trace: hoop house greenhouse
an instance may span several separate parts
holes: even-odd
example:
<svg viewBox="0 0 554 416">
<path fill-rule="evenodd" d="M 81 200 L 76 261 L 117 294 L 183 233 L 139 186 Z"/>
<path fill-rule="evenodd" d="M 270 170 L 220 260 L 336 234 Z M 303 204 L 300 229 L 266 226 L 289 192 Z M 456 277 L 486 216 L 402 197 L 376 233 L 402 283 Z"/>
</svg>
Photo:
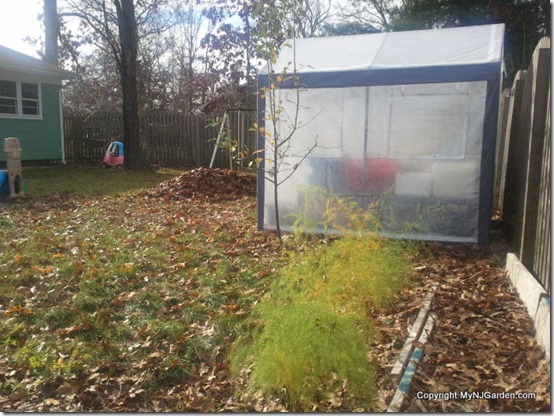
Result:
<svg viewBox="0 0 554 416">
<path fill-rule="evenodd" d="M 279 215 L 281 229 L 290 231 L 296 218 L 303 215 L 313 232 L 322 232 L 324 228 L 323 214 L 330 196 L 356 201 L 361 208 L 373 207 L 385 235 L 438 241 L 483 242 L 489 239 L 496 134 L 502 68 L 504 24 L 457 28 L 304 39 L 286 42 L 271 70 L 262 69 L 258 80 L 260 91 L 258 105 L 259 147 L 265 151 L 258 182 L 258 226 L 262 229 L 276 229 L 272 166 L 278 165 L 278 181 L 290 176 L 278 189 Z"/>
</svg>

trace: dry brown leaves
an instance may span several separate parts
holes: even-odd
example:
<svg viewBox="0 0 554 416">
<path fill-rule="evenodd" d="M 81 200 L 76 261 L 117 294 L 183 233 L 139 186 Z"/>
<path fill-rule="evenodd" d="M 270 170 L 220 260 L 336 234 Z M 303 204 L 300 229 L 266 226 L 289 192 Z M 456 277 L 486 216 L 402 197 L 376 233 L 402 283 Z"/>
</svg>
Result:
<svg viewBox="0 0 554 416">
<path fill-rule="evenodd" d="M 121 247 L 136 247 L 136 264 L 149 261 L 143 256 L 146 251 L 137 249 L 141 241 L 165 241 L 166 264 L 151 271 L 151 280 L 161 280 L 176 275 L 188 276 L 191 268 L 183 259 L 183 253 L 193 252 L 204 256 L 204 249 L 217 251 L 218 256 L 205 255 L 202 266 L 214 271 L 222 257 L 229 258 L 234 268 L 244 267 L 238 258 L 247 256 L 251 268 L 258 268 L 260 281 L 273 274 L 272 263 L 279 255 L 279 245 L 274 234 L 255 230 L 255 198 L 240 196 L 254 191 L 255 178 L 235 172 L 202 169 L 156 187 L 152 194 L 140 196 L 133 195 L 74 198 L 51 197 L 21 202 L 17 215 L 18 222 L 40 225 L 55 217 L 67 218 L 69 227 L 106 219 L 114 222 L 113 227 L 126 231 L 117 233 Z M 162 343 L 142 339 L 138 336 L 122 349 L 129 356 L 140 350 L 154 351 L 143 358 L 125 365 L 115 362 L 111 365 L 85 369 L 79 377 L 59 377 L 38 385 L 35 378 L 28 377 L 6 358 L 0 356 L 0 383 L 7 382 L 9 377 L 15 379 L 27 390 L 5 396 L 0 392 L 0 411 L 66 412 L 98 411 L 105 412 L 211 411 L 273 408 L 268 401 L 261 405 L 232 401 L 236 383 L 231 380 L 228 367 L 220 346 L 205 351 L 199 347 L 197 353 L 201 361 L 200 366 L 184 368 L 182 379 L 154 387 L 145 385 L 152 372 L 164 373 L 169 365 L 175 368 L 180 364 L 164 361 L 168 354 L 185 341 L 180 338 L 175 344 L 169 341 Z M 201 309 L 200 289 L 194 277 L 186 277 L 171 287 L 171 291 L 157 293 L 171 302 L 172 306 L 159 314 L 164 319 L 170 319 L 174 308 L 186 308 L 193 302 Z M 211 311 L 208 322 L 223 314 L 243 314 L 248 306 L 227 302 Z M 137 293 L 130 288 L 113 299 L 114 310 L 119 310 Z M 69 339 L 87 328 L 77 325 L 60 329 L 55 334 Z M 210 335 L 210 328 L 190 326 L 186 336 Z M 243 300 L 257 299 L 262 289 L 245 287 Z M 12 308 L 7 314 L 23 316 L 30 312 L 24 308 Z M 32 270 L 41 276 L 51 272 L 49 266 L 37 267 Z M 223 181 L 216 189 L 206 190 L 210 181 Z M 198 244 L 190 248 L 191 240 L 188 236 L 197 236 Z M 14 258 L 15 263 L 24 262 L 25 257 Z M 85 247 L 78 247 L 80 253 L 85 254 Z M 110 349 L 110 341 L 106 339 L 105 347 Z M 91 217 L 91 210 L 97 217 Z"/>
<path fill-rule="evenodd" d="M 163 182 L 151 190 L 145 193 L 147 197 L 156 198 L 161 198 L 165 200 L 193 198 L 196 199 L 206 199 L 212 201 L 221 201 L 238 199 L 245 196 L 256 196 L 256 178 L 254 175 L 226 169 L 197 168 L 193 170 L 186 172 L 176 177 Z"/>
<path fill-rule="evenodd" d="M 401 293 L 391 308 L 383 313 L 370 313 L 377 328 L 372 356 L 376 364 L 377 401 L 373 410 L 385 411 L 396 387 L 389 374 L 425 295 L 432 285 L 437 287 L 432 308 L 438 319 L 433 333 L 426 346 L 423 360 L 419 365 L 403 410 L 412 412 L 433 411 L 488 411 L 509 412 L 550 410 L 550 369 L 532 335 L 534 326 L 502 270 L 506 249 L 495 244 L 486 247 L 429 243 L 426 254 L 414 264 L 411 282 Z M 68 411 L 95 410 L 107 412 L 130 411 L 286 411 L 282 403 L 245 391 L 245 376 L 231 379 L 225 358 L 217 349 L 206 354 L 201 366 L 190 370 L 188 378 L 182 382 L 159 390 L 147 399 L 140 383 L 130 379 L 123 369 L 94 369 L 86 380 L 58 380 L 49 387 L 50 395 L 0 398 L 0 408 L 22 411 Z M 244 213 L 253 211 L 255 200 L 249 196 L 255 194 L 255 177 L 232 171 L 213 169 L 196 169 L 161 184 L 144 195 L 148 202 L 129 209 L 128 222 L 157 238 L 176 239 L 180 233 L 201 233 L 209 244 L 217 240 L 217 235 L 222 233 L 233 237 L 219 243 L 219 248 L 230 258 L 248 253 L 254 263 L 278 255 L 278 245 L 273 235 L 255 230 L 253 217 Z M 106 216 L 126 205 L 132 206 L 135 196 L 114 205 L 112 197 L 96 200 L 31 202 L 31 210 L 21 220 L 36 222 L 48 215 L 60 215 L 86 205 L 97 204 Z M 416 393 L 463 392 L 527 392 L 537 394 L 535 399 L 422 400 Z M 356 410 L 343 403 L 338 391 L 335 396 L 314 404 L 314 411 Z M 160 271 L 160 275 L 185 266 L 178 254 L 182 249 L 177 240 L 168 253 L 168 271 Z M 18 370 L 4 362 L 5 375 Z M 190 199 L 192 203 L 181 204 L 182 199 Z M 224 308 L 233 309 L 232 303 Z M 51 211 L 53 204 L 58 211 Z"/>
<path fill-rule="evenodd" d="M 379 410 L 385 410 L 397 386 L 387 376 L 405 339 L 407 329 L 417 314 L 424 294 L 433 286 L 437 287 L 431 310 L 438 316 L 434 331 L 424 350 L 424 357 L 419 366 L 402 410 L 410 412 L 522 412 L 550 411 L 550 362 L 543 359 L 543 353 L 533 336 L 533 325 L 524 307 L 511 285 L 501 266 L 506 250 L 498 243 L 485 247 L 431 243 L 427 245 L 429 252 L 413 270 L 416 274 L 412 286 L 403 292 L 394 307 L 385 315 L 376 318 L 381 338 L 374 351 L 374 357 L 381 365 L 379 381 L 380 393 Z M 495 398 L 493 393 L 534 393 L 536 398 Z M 421 397 L 430 393 L 457 393 L 458 398 L 429 400 Z M 479 398 L 462 399 L 462 392 L 473 392 L 484 396 Z"/>
</svg>

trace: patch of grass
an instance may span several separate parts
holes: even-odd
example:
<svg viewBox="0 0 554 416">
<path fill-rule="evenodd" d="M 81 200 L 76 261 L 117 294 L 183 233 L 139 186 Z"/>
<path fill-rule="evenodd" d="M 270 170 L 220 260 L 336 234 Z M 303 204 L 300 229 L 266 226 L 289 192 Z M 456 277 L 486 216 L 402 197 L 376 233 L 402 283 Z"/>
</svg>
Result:
<svg viewBox="0 0 554 416">
<path fill-rule="evenodd" d="M 97 166 L 77 166 L 71 165 L 44 167 L 25 167 L 23 173 L 24 180 L 27 185 L 27 194 L 33 196 L 45 196 L 57 194 L 72 195 L 114 195 L 122 193 L 147 189 L 180 173 L 180 171 L 167 169 L 163 169 L 155 171 L 130 171 L 118 168 L 112 169 L 104 169 L 99 165 Z"/>
<path fill-rule="evenodd" d="M 131 193 L 165 179 L 165 174 L 138 174 L 112 169 L 63 167 L 37 169 L 28 175 L 30 198 L 0 205 L 3 220 L 0 229 L 0 239 L 5 242 L 0 255 L 0 364 L 11 373 L 0 380 L 0 396 L 8 397 L 23 390 L 38 403 L 57 396 L 45 386 L 65 384 L 61 391 L 74 391 L 74 409 L 87 410 L 91 392 L 100 389 L 108 402 L 114 391 L 121 393 L 117 401 L 127 400 L 125 409 L 135 410 L 148 408 L 151 396 L 165 397 L 170 386 L 187 383 L 197 367 L 208 357 L 226 353 L 247 313 L 247 308 L 257 300 L 268 284 L 267 273 L 278 262 L 274 255 L 278 244 L 254 228 L 254 200 L 234 201 L 219 205 L 145 199 Z M 55 187 L 59 193 L 68 191 L 98 193 L 84 198 L 71 194 L 64 198 L 42 198 L 39 205 L 33 195 L 49 195 Z M 107 184 L 116 179 L 125 195 L 107 193 Z M 132 393 L 140 390 L 144 392 L 135 398 Z M 34 386 L 32 392 L 25 389 L 30 383 Z"/>
</svg>

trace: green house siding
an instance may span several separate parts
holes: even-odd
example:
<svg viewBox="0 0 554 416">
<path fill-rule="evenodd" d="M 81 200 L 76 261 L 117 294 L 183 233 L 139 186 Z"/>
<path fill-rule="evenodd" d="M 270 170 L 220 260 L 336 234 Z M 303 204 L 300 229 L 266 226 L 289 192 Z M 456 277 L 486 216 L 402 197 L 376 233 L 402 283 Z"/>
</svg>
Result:
<svg viewBox="0 0 554 416">
<path fill-rule="evenodd" d="M 10 118 L 0 118 L 0 149 L 1 147 L 0 161 L 5 161 L 3 149 L 3 139 L 7 137 L 18 137 L 22 150 L 22 160 L 62 160 L 62 144 L 61 140 L 62 134 L 60 120 L 59 85 L 47 84 L 42 83 L 41 86 L 41 103 L 42 119 Z"/>
</svg>

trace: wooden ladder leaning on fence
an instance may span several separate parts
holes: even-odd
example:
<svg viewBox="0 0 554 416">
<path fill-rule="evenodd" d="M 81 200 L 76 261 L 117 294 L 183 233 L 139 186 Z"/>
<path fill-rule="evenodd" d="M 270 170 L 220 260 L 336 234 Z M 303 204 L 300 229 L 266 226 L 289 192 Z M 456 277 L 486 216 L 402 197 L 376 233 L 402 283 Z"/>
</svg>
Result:
<svg viewBox="0 0 554 416">
<path fill-rule="evenodd" d="M 215 160 L 216 155 L 221 139 L 224 134 L 224 128 L 226 128 L 226 134 L 229 139 L 231 136 L 231 130 L 229 122 L 229 118 L 226 110 L 221 121 L 221 124 L 217 138 L 212 156 L 209 167 L 212 168 Z M 232 153 L 230 150 L 229 155 L 229 168 L 232 169 Z"/>
</svg>

